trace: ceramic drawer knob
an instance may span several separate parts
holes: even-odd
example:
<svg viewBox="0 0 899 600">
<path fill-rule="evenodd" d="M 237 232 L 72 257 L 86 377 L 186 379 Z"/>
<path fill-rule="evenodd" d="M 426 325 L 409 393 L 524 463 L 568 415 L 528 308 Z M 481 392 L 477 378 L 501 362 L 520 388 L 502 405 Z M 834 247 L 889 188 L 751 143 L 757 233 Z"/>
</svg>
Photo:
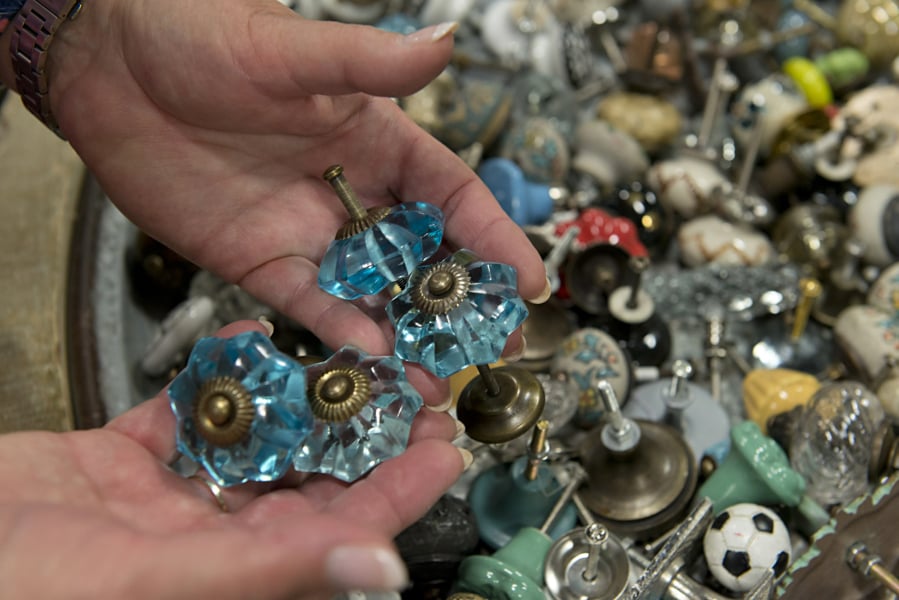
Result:
<svg viewBox="0 0 899 600">
<path fill-rule="evenodd" d="M 895 0 L 842 0 L 836 21 L 838 38 L 842 43 L 856 47 L 863 51 L 870 61 L 876 65 L 888 65 L 899 53 L 899 6 Z"/>
<path fill-rule="evenodd" d="M 533 182 L 543 184 L 564 181 L 569 171 L 571 156 L 567 141 L 552 120 L 541 117 L 530 117 L 512 126 L 504 137 L 500 155 L 514 161 L 521 169 L 526 177 Z"/>
<path fill-rule="evenodd" d="M 765 235 L 751 228 L 732 224 L 716 216 L 708 215 L 690 220 L 681 226 L 677 236 L 682 262 L 691 268 L 707 264 L 754 266 L 763 265 L 771 261 L 775 255 L 773 245 Z"/>
<path fill-rule="evenodd" d="M 481 18 L 481 29 L 482 39 L 487 48 L 505 64 L 512 65 L 528 65 L 538 72 L 558 78 L 564 74 L 564 61 L 563 46 L 561 42 L 562 28 L 548 8 L 543 2 L 529 2 L 525 0 L 497 0 L 488 4 Z"/>
<path fill-rule="evenodd" d="M 728 179 L 715 165 L 704 159 L 686 155 L 656 162 L 647 171 L 647 184 L 657 194 L 662 206 L 684 218 L 691 218 L 714 209 L 716 202 L 716 191 L 731 185 Z"/>
<path fill-rule="evenodd" d="M 887 185 L 899 187 L 899 171 L 895 168 L 899 160 L 899 146 L 893 142 L 899 127 L 899 113 L 893 109 L 899 102 L 899 86 L 888 84 L 878 84 L 869 86 L 854 93 L 846 99 L 834 123 L 834 128 L 850 127 L 848 122 L 855 121 L 851 126 L 851 135 L 856 138 L 855 142 L 856 146 L 862 145 L 864 149 L 856 150 L 858 164 L 852 176 L 853 183 L 860 186 Z"/>
<path fill-rule="evenodd" d="M 649 160 L 643 149 L 630 135 L 606 122 L 597 120 L 583 122 L 576 131 L 576 152 L 572 164 L 575 170 L 589 175 L 599 183 L 601 188 L 611 188 L 617 185 L 623 185 L 642 178 L 649 166 Z"/>
<path fill-rule="evenodd" d="M 554 206 L 554 188 L 548 185 L 529 180 L 520 166 L 513 161 L 506 158 L 494 157 L 483 161 L 477 171 L 478 175 L 510 218 L 521 226 L 540 224 L 548 220 L 552 214 Z"/>
<path fill-rule="evenodd" d="M 576 220 L 562 223 L 556 227 L 556 235 L 562 237 L 569 228 L 575 226 L 579 228 L 575 248 L 584 248 L 596 244 L 608 244 L 620 247 L 632 256 L 644 257 L 648 255 L 648 251 L 639 238 L 636 226 L 631 220 L 621 217 L 616 217 L 603 210 L 595 208 L 589 208 L 581 212 Z"/>
<path fill-rule="evenodd" d="M 852 208 L 849 215 L 849 225 L 853 235 L 864 242 L 864 259 L 875 266 L 886 267 L 899 259 L 899 188 L 891 185 L 872 185 L 863 189 L 859 195 L 857 203 Z"/>
<path fill-rule="evenodd" d="M 364 23 L 368 24 L 373 23 L 383 16 L 386 10 L 388 2 L 385 0 L 319 0 L 319 3 L 324 11 L 332 17 L 344 22 L 355 23 Z"/>
<path fill-rule="evenodd" d="M 435 25 L 447 22 L 463 20 L 475 4 L 475 0 L 426 0 L 420 10 L 418 16 L 422 23 L 426 25 Z"/>
<path fill-rule="evenodd" d="M 731 114 L 733 125 L 733 135 L 742 148 L 749 146 L 756 120 L 748 118 L 753 112 L 752 106 L 762 97 L 765 109 L 761 117 L 761 141 L 758 154 L 764 158 L 769 157 L 780 132 L 799 115 L 810 107 L 802 93 L 788 76 L 781 74 L 774 74 L 752 84 L 745 86 L 737 95 L 731 107 Z"/>
<path fill-rule="evenodd" d="M 867 297 L 867 304 L 883 310 L 886 314 L 895 314 L 899 309 L 899 262 L 896 262 L 883 270 L 869 290 Z"/>
<path fill-rule="evenodd" d="M 839 315 L 833 329 L 837 343 L 853 365 L 858 370 L 865 381 L 871 381 L 884 368 L 888 357 L 899 358 L 899 319 L 895 319 L 895 313 L 890 314 L 870 305 L 856 305 L 844 309 Z"/>
<path fill-rule="evenodd" d="M 570 335 L 562 343 L 552 361 L 551 372 L 555 375 L 565 375 L 576 386 L 580 405 L 573 421 L 581 427 L 591 426 L 599 421 L 603 413 L 602 405 L 596 391 L 597 385 L 600 381 L 608 381 L 612 386 L 617 396 L 623 403 L 628 396 L 631 383 L 631 370 L 629 359 L 616 341 L 604 331 L 594 328 L 584 328 Z"/>
<path fill-rule="evenodd" d="M 646 152 L 655 153 L 672 144 L 682 131 L 684 123 L 681 113 L 672 103 L 658 96 L 628 92 L 613 92 L 602 99 L 596 110 L 596 117 L 607 122 L 633 137 L 643 148 Z"/>
<path fill-rule="evenodd" d="M 762 433 L 767 434 L 767 423 L 772 416 L 788 412 L 797 406 L 806 404 L 821 385 L 813 375 L 790 369 L 756 369 L 748 373 L 743 380 L 743 402 L 747 417 L 758 425 Z"/>
<path fill-rule="evenodd" d="M 669 423 L 678 429 L 691 449 L 697 464 L 707 455 L 711 455 L 719 465 L 726 455 L 729 448 L 730 422 L 722 406 L 712 398 L 709 392 L 699 385 L 684 381 L 679 385 L 679 393 L 688 397 L 688 403 L 677 414 L 669 408 L 668 395 L 672 387 L 672 380 L 661 380 L 637 386 L 633 391 L 627 405 L 622 412 L 633 419 L 641 419 Z"/>
</svg>

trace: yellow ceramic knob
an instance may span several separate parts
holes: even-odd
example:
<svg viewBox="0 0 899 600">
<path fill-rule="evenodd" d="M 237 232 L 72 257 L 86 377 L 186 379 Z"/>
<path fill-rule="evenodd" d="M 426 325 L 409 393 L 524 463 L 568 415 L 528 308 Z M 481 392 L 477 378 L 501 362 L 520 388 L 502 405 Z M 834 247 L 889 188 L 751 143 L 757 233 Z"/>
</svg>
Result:
<svg viewBox="0 0 899 600">
<path fill-rule="evenodd" d="M 789 411 L 797 406 L 806 404 L 821 385 L 814 376 L 798 371 L 787 369 L 757 369 L 748 373 L 743 382 L 743 393 L 744 405 L 748 418 L 757 424 L 763 433 L 766 433 L 766 424 L 770 417 Z"/>
<path fill-rule="evenodd" d="M 476 365 L 471 365 L 449 377 L 450 389 L 454 407 L 457 403 L 462 392 L 469 382 L 479 375 Z M 489 364 L 490 368 L 496 368 L 506 365 L 505 361 L 501 359 L 498 362 Z"/>
<path fill-rule="evenodd" d="M 813 62 L 807 58 L 796 56 L 784 61 L 783 70 L 793 81 L 803 93 L 809 106 L 813 108 L 824 108 L 833 102 L 832 88 L 822 70 Z"/>
</svg>

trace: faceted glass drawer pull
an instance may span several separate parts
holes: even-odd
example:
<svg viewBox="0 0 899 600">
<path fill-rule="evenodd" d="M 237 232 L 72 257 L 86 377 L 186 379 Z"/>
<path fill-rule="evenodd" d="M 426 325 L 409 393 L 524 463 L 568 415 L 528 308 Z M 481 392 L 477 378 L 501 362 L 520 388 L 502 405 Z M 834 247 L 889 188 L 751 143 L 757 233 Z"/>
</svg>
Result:
<svg viewBox="0 0 899 600">
<path fill-rule="evenodd" d="M 370 356 L 356 348 L 345 347 L 324 362 L 309 366 L 307 370 L 309 401 L 316 419 L 313 428 L 296 454 L 294 465 L 298 471 L 326 473 L 345 481 L 353 481 L 378 464 L 403 452 L 407 445 L 411 423 L 423 403 L 421 396 L 407 380 L 402 362 L 396 357 Z"/>
<path fill-rule="evenodd" d="M 528 311 L 517 291 L 517 273 L 510 265 L 482 261 L 469 251 L 462 249 L 443 262 L 422 267 L 413 273 L 405 290 L 388 303 L 387 313 L 396 330 L 395 354 L 404 360 L 418 363 L 439 377 L 447 377 L 471 365 L 492 363 L 499 359 L 509 335 L 517 329 L 527 316 Z"/>
<path fill-rule="evenodd" d="M 306 398 L 306 373 L 301 365 L 276 349 L 269 338 L 258 332 L 246 332 L 229 339 L 204 338 L 195 345 L 186 368 L 172 382 L 168 391 L 172 409 L 178 421 L 177 446 L 181 453 L 204 467 L 219 485 L 233 485 L 249 481 L 271 481 L 282 477 L 292 464 L 295 452 L 313 426 L 313 416 Z"/>
<path fill-rule="evenodd" d="M 441 211 L 433 205 L 419 202 L 405 203 L 391 207 L 378 207 L 367 210 L 363 207 L 344 176 L 342 167 L 336 164 L 325 172 L 324 177 L 331 185 L 351 217 L 338 232 L 335 239 L 327 249 L 321 263 L 318 282 L 322 290 L 347 301 L 378 293 L 393 282 L 407 278 L 418 265 L 435 253 L 442 240 L 444 219 Z"/>
</svg>

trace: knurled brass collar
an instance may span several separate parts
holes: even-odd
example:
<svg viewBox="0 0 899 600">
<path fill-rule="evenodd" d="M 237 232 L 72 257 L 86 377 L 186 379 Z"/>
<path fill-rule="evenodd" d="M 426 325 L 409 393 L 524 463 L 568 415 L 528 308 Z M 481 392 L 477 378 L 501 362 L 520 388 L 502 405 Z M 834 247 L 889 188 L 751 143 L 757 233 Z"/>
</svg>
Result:
<svg viewBox="0 0 899 600">
<path fill-rule="evenodd" d="M 354 367 L 339 367 L 325 372 L 316 380 L 310 383 L 308 389 L 308 398 L 312 412 L 318 419 L 328 422 L 340 422 L 345 421 L 358 413 L 369 400 L 371 389 L 370 380 L 364 372 Z"/>
<path fill-rule="evenodd" d="M 447 314 L 458 306 L 467 298 L 471 283 L 471 278 L 466 268 L 453 262 L 441 262 L 423 270 L 419 270 L 414 274 L 410 283 L 411 289 L 411 298 L 414 306 L 423 313 L 431 315 Z"/>
<path fill-rule="evenodd" d="M 195 398 L 193 409 L 194 422 L 198 434 L 212 446 L 225 447 L 239 443 L 248 435 L 255 416 L 255 409 L 251 395 L 238 380 L 227 376 L 219 376 L 206 381 L 201 386 Z"/>
<path fill-rule="evenodd" d="M 346 239 L 364 231 L 368 229 L 385 218 L 392 210 L 388 207 L 374 207 L 367 210 L 367 214 L 365 218 L 359 219 L 349 219 L 343 224 L 336 234 L 335 239 L 340 240 Z"/>
</svg>

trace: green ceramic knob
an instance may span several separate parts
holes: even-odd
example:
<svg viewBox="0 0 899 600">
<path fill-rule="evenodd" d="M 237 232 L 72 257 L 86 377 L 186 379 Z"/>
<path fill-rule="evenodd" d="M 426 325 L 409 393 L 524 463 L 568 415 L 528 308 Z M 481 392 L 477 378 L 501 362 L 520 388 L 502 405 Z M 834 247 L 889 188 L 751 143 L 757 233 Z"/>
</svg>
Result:
<svg viewBox="0 0 899 600">
<path fill-rule="evenodd" d="M 814 531 L 829 520 L 829 515 L 821 506 L 805 495 L 806 483 L 802 476 L 791 468 L 787 454 L 774 440 L 762 434 L 757 424 L 751 421 L 745 421 L 731 428 L 732 449 L 724 462 L 698 490 L 698 497 L 707 497 L 712 501 L 715 514 L 737 503 L 750 502 L 760 504 L 781 504 L 798 509 Z"/>
<path fill-rule="evenodd" d="M 472 555 L 463 560 L 459 568 L 458 577 L 454 591 L 474 593 L 487 598 L 501 598 L 511 600 L 545 600 L 543 588 L 543 566 L 544 560 L 552 544 L 551 538 L 536 528 L 527 527 L 520 530 L 508 544 L 491 556 Z"/>
</svg>

